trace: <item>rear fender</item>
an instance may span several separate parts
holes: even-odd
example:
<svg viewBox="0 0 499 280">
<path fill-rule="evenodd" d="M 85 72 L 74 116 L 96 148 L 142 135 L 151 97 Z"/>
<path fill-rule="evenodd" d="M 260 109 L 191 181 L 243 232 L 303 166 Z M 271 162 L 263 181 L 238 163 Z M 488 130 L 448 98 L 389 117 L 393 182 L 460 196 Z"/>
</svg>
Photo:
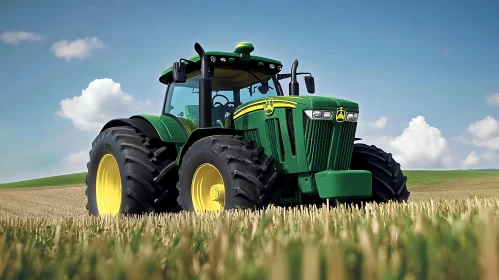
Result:
<svg viewBox="0 0 499 280">
<path fill-rule="evenodd" d="M 179 144 L 182 144 L 186 142 L 188 137 L 185 129 L 181 121 L 174 116 L 169 114 L 160 116 L 148 115 L 136 115 L 126 119 L 115 119 L 110 121 L 100 130 L 103 131 L 108 128 L 112 127 L 128 125 L 135 127 L 147 136 L 153 138 L 160 138 L 163 142 Z"/>
</svg>

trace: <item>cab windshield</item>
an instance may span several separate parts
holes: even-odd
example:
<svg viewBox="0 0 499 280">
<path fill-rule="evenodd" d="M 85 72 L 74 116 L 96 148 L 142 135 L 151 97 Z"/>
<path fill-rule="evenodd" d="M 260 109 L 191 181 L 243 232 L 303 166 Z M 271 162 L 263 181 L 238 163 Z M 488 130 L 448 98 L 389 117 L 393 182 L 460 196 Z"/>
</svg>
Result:
<svg viewBox="0 0 499 280">
<path fill-rule="evenodd" d="M 235 108 L 243 104 L 259 98 L 282 95 L 282 91 L 274 77 L 267 73 L 254 70 L 227 68 L 215 68 L 212 77 L 212 126 L 225 126 L 227 117 L 234 112 Z M 172 114 L 179 118 L 192 121 L 193 125 L 197 127 L 199 123 L 199 86 L 200 72 L 198 71 L 187 75 L 187 79 L 185 83 L 171 83 L 168 88 L 166 101 L 164 105 L 164 113 Z"/>
</svg>

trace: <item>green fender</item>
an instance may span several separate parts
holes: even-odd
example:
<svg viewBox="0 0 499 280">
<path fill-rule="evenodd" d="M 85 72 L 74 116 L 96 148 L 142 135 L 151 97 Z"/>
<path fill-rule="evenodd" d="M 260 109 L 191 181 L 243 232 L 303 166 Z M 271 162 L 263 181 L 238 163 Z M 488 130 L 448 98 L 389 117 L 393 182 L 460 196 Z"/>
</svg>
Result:
<svg viewBox="0 0 499 280">
<path fill-rule="evenodd" d="M 178 144 L 182 144 L 186 142 L 189 134 L 190 134 L 190 130 L 187 130 L 186 127 L 180 119 L 172 115 L 163 115 L 157 116 L 153 115 L 141 114 L 130 117 L 132 119 L 137 118 L 141 118 L 147 120 L 155 129 L 158 135 L 163 142 L 173 143 Z"/>
<path fill-rule="evenodd" d="M 103 131 L 108 128 L 117 126 L 130 125 L 138 129 L 149 137 L 159 137 L 163 142 L 172 143 L 179 145 L 184 144 L 187 140 L 193 128 L 188 122 L 188 120 L 181 120 L 173 115 L 165 114 L 159 116 L 142 114 L 140 115 L 135 115 L 127 119 L 115 119 L 110 121 L 100 130 Z"/>
</svg>

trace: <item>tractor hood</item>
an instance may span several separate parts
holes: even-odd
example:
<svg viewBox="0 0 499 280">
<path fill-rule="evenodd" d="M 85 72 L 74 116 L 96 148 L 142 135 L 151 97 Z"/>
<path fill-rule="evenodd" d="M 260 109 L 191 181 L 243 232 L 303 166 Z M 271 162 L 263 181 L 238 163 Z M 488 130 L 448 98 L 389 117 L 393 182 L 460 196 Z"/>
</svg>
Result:
<svg viewBox="0 0 499 280">
<path fill-rule="evenodd" d="M 316 108 L 320 109 L 324 109 L 340 107 L 354 111 L 358 112 L 359 107 L 357 103 L 350 101 L 331 97 L 321 96 L 279 96 L 277 97 L 272 97 L 272 99 L 276 101 L 283 100 L 294 102 L 302 105 L 306 107 Z"/>
<path fill-rule="evenodd" d="M 303 181 L 311 182 L 310 174 L 326 170 L 348 170 L 350 166 L 351 155 L 355 138 L 359 108 L 358 104 L 351 101 L 323 96 L 308 95 L 304 96 L 269 96 L 257 99 L 238 107 L 235 111 L 233 117 L 235 130 L 243 130 L 244 139 L 252 140 L 258 145 L 263 147 L 266 153 L 274 158 L 278 170 L 286 174 L 302 174 Z"/>
<path fill-rule="evenodd" d="M 342 107 L 349 112 L 359 113 L 359 109 L 358 104 L 354 102 L 330 97 L 320 96 L 270 96 L 268 97 L 260 98 L 239 106 L 235 109 L 234 116 L 234 120 L 248 113 L 260 110 L 267 111 L 265 115 L 271 115 L 275 108 L 287 108 L 300 110 L 317 109 L 335 110 L 340 107 Z"/>
</svg>

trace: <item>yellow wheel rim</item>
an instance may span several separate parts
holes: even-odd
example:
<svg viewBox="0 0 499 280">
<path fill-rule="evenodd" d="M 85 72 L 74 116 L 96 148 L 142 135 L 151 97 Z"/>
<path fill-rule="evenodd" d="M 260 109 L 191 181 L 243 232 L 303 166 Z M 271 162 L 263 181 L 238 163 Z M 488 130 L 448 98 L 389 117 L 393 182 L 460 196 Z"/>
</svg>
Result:
<svg viewBox="0 0 499 280">
<path fill-rule="evenodd" d="M 197 167 L 192 180 L 191 189 L 191 193 L 193 205 L 196 212 L 213 211 L 219 211 L 224 209 L 225 199 L 225 188 L 222 176 L 216 167 L 211 164 L 205 163 Z"/>
<path fill-rule="evenodd" d="M 119 212 L 121 204 L 122 189 L 120 173 L 116 159 L 110 154 L 106 154 L 101 159 L 98 168 L 96 178 L 96 197 L 98 210 L 100 215 L 117 215 Z"/>
</svg>

